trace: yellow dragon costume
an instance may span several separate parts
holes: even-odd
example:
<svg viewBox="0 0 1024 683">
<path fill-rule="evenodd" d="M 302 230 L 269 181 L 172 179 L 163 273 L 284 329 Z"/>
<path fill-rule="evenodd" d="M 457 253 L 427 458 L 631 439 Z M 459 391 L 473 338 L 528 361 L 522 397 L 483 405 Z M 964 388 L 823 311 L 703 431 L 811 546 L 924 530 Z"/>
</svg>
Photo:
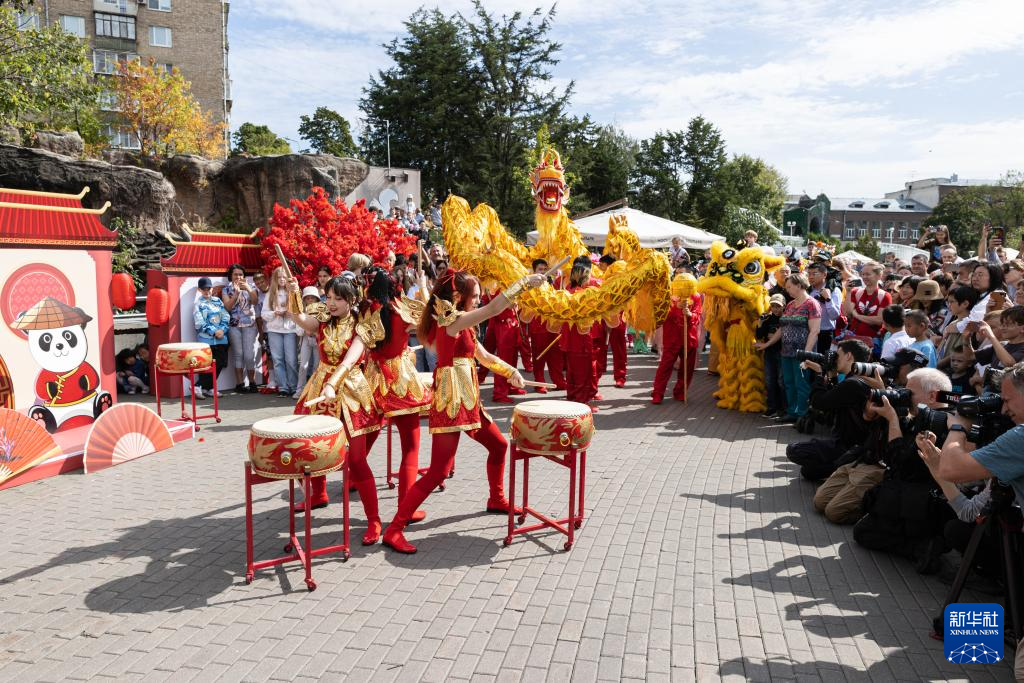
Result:
<svg viewBox="0 0 1024 683">
<path fill-rule="evenodd" d="M 786 261 L 783 257 L 767 255 L 758 247 L 737 250 L 720 241 L 712 244 L 712 256 L 706 275 L 698 281 L 697 290 L 704 295 L 705 328 L 710 332 L 712 341 L 720 351 L 718 367 L 720 372 L 719 387 L 715 395 L 718 407 L 746 412 L 760 412 L 766 410 L 766 393 L 763 355 L 754 349 L 755 338 L 754 332 L 760 316 L 768 309 L 769 299 L 764 283 L 766 275 L 782 267 Z"/>
<path fill-rule="evenodd" d="M 467 200 L 453 195 L 446 200 L 442 208 L 444 240 L 453 266 L 470 272 L 481 280 L 482 286 L 490 290 L 507 288 L 531 272 L 532 260 L 542 258 L 553 264 L 567 256 L 571 259 L 588 253 L 577 228 L 569 218 L 564 206 L 570 196 L 559 154 L 551 148 L 545 150 L 538 165 L 530 175 L 536 205 L 535 223 L 539 236 L 536 246 L 528 247 L 515 240 L 503 225 L 492 207 L 482 203 L 471 211 Z M 603 273 L 603 284 L 571 293 L 549 287 L 526 290 L 516 299 L 524 322 L 540 317 L 553 332 L 565 323 L 574 324 L 582 332 L 601 319 L 617 326 L 620 312 L 624 312 L 627 322 L 636 329 L 650 333 L 665 320 L 670 306 L 670 266 L 665 254 L 641 247 L 637 235 L 629 229 L 624 216 L 615 216 L 610 219 L 605 251 L 620 259 Z M 568 274 L 572 260 L 563 271 Z"/>
</svg>

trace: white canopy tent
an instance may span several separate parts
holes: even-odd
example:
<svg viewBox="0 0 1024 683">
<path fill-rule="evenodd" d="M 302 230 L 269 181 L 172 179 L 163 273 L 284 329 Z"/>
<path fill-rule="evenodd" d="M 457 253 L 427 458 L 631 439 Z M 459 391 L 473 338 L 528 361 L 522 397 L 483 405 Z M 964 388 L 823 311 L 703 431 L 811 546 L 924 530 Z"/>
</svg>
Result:
<svg viewBox="0 0 1024 683">
<path fill-rule="evenodd" d="M 723 239 L 722 237 L 691 226 L 655 216 L 632 208 L 621 208 L 593 215 L 574 221 L 586 246 L 593 248 L 599 248 L 604 246 L 608 230 L 609 217 L 613 215 L 626 215 L 629 228 L 637 234 L 643 247 L 657 249 L 670 247 L 673 238 L 679 237 L 685 249 L 703 250 L 710 247 L 713 241 Z M 527 234 L 527 243 L 534 246 L 538 239 L 538 231 L 533 231 Z"/>
</svg>

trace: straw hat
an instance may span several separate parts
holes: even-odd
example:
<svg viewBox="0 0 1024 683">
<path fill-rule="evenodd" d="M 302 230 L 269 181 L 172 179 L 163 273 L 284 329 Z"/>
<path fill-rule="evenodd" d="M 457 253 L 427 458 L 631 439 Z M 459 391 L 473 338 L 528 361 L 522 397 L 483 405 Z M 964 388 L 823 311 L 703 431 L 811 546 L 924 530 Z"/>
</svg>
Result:
<svg viewBox="0 0 1024 683">
<path fill-rule="evenodd" d="M 943 299 L 939 283 L 933 280 L 925 280 L 919 283 L 919 284 L 913 300 L 928 302 Z"/>
<path fill-rule="evenodd" d="M 93 319 L 81 309 L 69 306 L 58 300 L 51 297 L 46 297 L 23 314 L 11 326 L 23 330 L 36 330 L 55 329 L 79 325 L 83 326 Z"/>
<path fill-rule="evenodd" d="M 784 295 L 778 293 L 770 296 L 770 304 L 777 304 L 783 307 L 786 305 L 786 300 Z"/>
</svg>

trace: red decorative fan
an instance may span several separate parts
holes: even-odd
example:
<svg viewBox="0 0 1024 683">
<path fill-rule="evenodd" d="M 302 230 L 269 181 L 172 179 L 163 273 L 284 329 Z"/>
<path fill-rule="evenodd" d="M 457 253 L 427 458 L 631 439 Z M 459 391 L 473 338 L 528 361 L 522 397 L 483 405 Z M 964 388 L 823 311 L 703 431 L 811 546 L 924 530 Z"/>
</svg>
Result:
<svg viewBox="0 0 1024 683">
<path fill-rule="evenodd" d="M 9 369 L 1 356 L 0 358 L 0 407 L 10 409 L 15 409 L 15 402 L 13 382 Z"/>
<path fill-rule="evenodd" d="M 95 421 L 85 442 L 83 462 L 85 473 L 91 473 L 173 447 L 173 439 L 167 426 L 152 409 L 137 403 L 120 403 L 103 412 Z"/>
<path fill-rule="evenodd" d="M 0 483 L 62 452 L 52 437 L 40 423 L 15 410 L 0 408 Z"/>
</svg>

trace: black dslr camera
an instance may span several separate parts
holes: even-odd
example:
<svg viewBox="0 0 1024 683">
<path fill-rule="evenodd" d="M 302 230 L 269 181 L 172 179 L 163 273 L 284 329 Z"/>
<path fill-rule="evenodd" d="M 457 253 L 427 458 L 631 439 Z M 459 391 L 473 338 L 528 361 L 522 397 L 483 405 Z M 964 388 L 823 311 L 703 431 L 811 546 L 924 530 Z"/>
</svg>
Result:
<svg viewBox="0 0 1024 683">
<path fill-rule="evenodd" d="M 907 415 L 912 405 L 912 395 L 910 390 L 905 388 L 892 388 L 888 389 L 871 389 L 869 396 L 869 401 L 876 406 L 882 405 L 883 398 L 886 398 L 900 416 Z"/>
<path fill-rule="evenodd" d="M 837 357 L 836 351 L 830 351 L 825 354 L 801 350 L 797 350 L 795 358 L 801 362 L 808 361 L 818 364 L 821 368 L 823 374 L 826 374 L 835 368 Z"/>
</svg>

